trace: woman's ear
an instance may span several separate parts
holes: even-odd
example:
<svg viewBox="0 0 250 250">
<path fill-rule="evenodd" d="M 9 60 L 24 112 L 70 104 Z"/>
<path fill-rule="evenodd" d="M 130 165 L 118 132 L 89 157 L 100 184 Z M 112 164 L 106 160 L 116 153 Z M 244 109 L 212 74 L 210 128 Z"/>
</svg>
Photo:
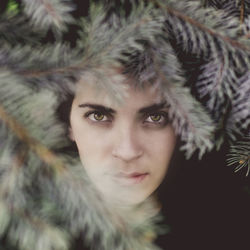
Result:
<svg viewBox="0 0 250 250">
<path fill-rule="evenodd" d="M 68 133 L 69 137 L 72 141 L 76 141 L 75 140 L 72 129 L 70 126 L 68 129 Z"/>
</svg>

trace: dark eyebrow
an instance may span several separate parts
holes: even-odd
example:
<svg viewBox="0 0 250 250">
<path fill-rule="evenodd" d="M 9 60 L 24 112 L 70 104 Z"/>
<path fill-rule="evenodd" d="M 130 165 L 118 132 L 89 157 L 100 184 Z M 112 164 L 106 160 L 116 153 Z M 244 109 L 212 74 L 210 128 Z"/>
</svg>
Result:
<svg viewBox="0 0 250 250">
<path fill-rule="evenodd" d="M 80 104 L 79 107 L 82 108 L 86 107 L 98 110 L 99 111 L 107 113 L 111 113 L 113 114 L 117 112 L 111 108 L 101 105 L 97 104 L 85 103 L 84 104 Z"/>
<path fill-rule="evenodd" d="M 160 103 L 155 103 L 151 105 L 144 107 L 140 109 L 139 109 L 138 113 L 152 113 L 158 111 L 158 110 L 163 108 L 166 107 L 166 101 L 164 101 Z M 103 106 L 103 105 L 88 103 L 83 103 L 85 104 L 80 104 L 79 107 L 82 108 L 86 107 L 98 110 L 102 112 L 110 113 L 115 114 L 116 112 L 115 110 L 109 107 Z"/>
<path fill-rule="evenodd" d="M 144 107 L 139 110 L 139 113 L 153 113 L 165 107 L 166 107 L 166 101 L 164 101 L 160 103 L 156 103 L 149 106 Z"/>
</svg>

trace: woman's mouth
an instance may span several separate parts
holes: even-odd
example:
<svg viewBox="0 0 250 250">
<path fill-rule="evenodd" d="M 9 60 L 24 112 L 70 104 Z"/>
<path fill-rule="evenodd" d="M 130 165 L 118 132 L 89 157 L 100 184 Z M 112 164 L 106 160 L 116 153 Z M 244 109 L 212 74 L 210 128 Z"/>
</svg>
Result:
<svg viewBox="0 0 250 250">
<path fill-rule="evenodd" d="M 145 179 L 149 174 L 150 173 L 145 172 L 139 173 L 141 172 L 135 172 L 131 173 L 118 173 L 116 176 L 115 174 L 116 179 L 120 182 L 118 183 L 128 185 L 138 184 L 144 181 Z"/>
</svg>

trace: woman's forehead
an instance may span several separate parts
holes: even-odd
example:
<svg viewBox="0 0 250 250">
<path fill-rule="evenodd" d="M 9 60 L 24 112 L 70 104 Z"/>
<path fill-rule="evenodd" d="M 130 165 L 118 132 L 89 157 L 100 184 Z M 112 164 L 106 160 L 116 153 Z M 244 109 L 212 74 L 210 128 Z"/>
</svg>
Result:
<svg viewBox="0 0 250 250">
<path fill-rule="evenodd" d="M 161 103 L 164 99 L 159 88 L 152 85 L 146 85 L 140 88 L 134 87 L 136 86 L 133 79 L 126 79 L 122 84 L 123 97 L 122 101 L 118 103 L 116 97 L 111 92 L 110 94 L 109 88 L 101 87 L 93 81 L 95 80 L 88 77 L 89 78 L 82 78 L 77 84 L 75 94 L 75 100 L 79 105 L 83 102 L 91 102 L 100 104 L 108 106 L 117 107 L 117 108 L 125 105 L 125 103 L 127 107 L 135 108 L 150 105 L 154 103 Z M 115 84 L 114 82 L 110 84 Z"/>
</svg>

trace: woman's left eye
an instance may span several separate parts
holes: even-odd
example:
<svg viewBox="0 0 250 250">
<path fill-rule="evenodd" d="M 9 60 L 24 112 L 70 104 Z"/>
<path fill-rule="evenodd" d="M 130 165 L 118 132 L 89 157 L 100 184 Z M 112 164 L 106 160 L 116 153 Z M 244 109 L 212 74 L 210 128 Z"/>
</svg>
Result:
<svg viewBox="0 0 250 250">
<path fill-rule="evenodd" d="M 149 114 L 145 120 L 145 122 L 152 123 L 161 124 L 166 122 L 167 120 L 167 115 L 164 111 L 164 113 L 159 113 Z"/>
<path fill-rule="evenodd" d="M 93 111 L 91 112 L 87 112 L 89 113 L 85 114 L 85 118 L 86 117 L 91 120 L 95 122 L 101 122 L 108 121 L 108 119 L 107 115 L 104 114 L 104 113 L 97 111 Z"/>
</svg>

